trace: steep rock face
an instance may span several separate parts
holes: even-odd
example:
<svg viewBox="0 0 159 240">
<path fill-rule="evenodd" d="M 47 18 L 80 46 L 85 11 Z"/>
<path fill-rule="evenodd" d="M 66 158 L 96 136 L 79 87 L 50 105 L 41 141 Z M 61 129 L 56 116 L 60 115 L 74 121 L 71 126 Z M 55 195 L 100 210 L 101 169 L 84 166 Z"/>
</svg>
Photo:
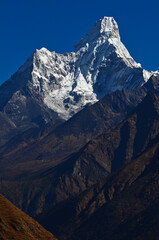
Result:
<svg viewBox="0 0 159 240">
<path fill-rule="evenodd" d="M 5 155 L 9 154 L 11 159 L 15 159 L 14 155 L 11 154 L 13 150 L 17 160 L 19 154 L 18 153 L 20 148 L 28 145 L 28 154 L 26 154 L 26 158 L 36 159 L 41 154 L 41 159 L 46 160 L 43 154 L 44 150 L 44 145 L 48 146 L 47 147 L 48 157 L 53 156 L 54 160 L 58 154 L 58 158 L 64 158 L 64 156 L 74 152 L 80 149 L 84 145 L 88 142 L 102 133 L 106 130 L 114 126 L 127 117 L 127 116 L 142 100 L 146 94 L 145 88 L 139 88 L 132 90 L 118 90 L 112 93 L 107 95 L 95 104 L 86 107 L 80 111 L 67 121 L 66 121 L 58 127 L 54 129 L 55 123 L 51 122 L 41 128 L 37 128 L 28 130 L 23 133 L 18 135 L 13 138 L 4 146 L 0 148 L 0 157 L 5 159 Z M 30 152 L 30 147 L 37 150 L 31 151 L 34 155 L 35 151 L 37 155 L 32 158 L 29 152 Z M 24 156 L 22 161 L 25 161 Z M 42 140 L 45 136 L 45 138 L 42 142 Z M 22 148 L 22 152 L 25 150 Z"/>
<path fill-rule="evenodd" d="M 120 168 L 128 162 L 132 160 L 146 148 L 149 141 L 155 137 L 159 132 L 159 112 L 158 107 L 159 97 L 149 92 L 142 102 L 138 105 L 128 118 L 117 126 L 104 132 L 95 139 L 90 141 L 76 153 L 70 156 L 72 149 L 77 150 L 80 145 L 78 141 L 78 133 L 75 127 L 78 122 L 75 118 L 82 113 L 85 109 L 73 117 L 75 121 L 74 125 L 70 118 L 68 122 L 72 122 L 73 129 L 71 134 L 66 136 L 56 130 L 38 142 L 32 143 L 25 147 L 25 140 L 24 146 L 14 152 L 14 148 L 10 153 L 5 150 L 5 155 L 1 160 L 1 178 L 0 191 L 18 206 L 28 213 L 34 215 L 41 212 L 49 206 L 72 196 L 86 189 L 114 171 Z M 134 91 L 123 90 L 104 97 L 103 101 L 96 103 L 98 110 L 103 111 L 107 116 L 104 128 L 105 128 L 110 116 L 119 117 L 118 109 L 122 110 L 124 115 L 125 110 L 132 109 L 133 105 L 131 101 L 140 92 L 139 89 Z M 98 114 L 96 115 L 96 106 L 89 106 L 90 110 L 93 110 L 93 114 L 102 122 L 103 114 L 101 119 Z M 63 123 L 65 124 L 58 129 L 66 129 L 67 131 L 67 123 Z M 11 188 L 15 189 L 14 193 L 11 192 Z M 114 100 L 111 105 L 111 97 Z M 146 93 L 143 90 L 143 95 Z M 142 100 L 138 99 L 139 103 Z M 98 131 L 102 130 L 99 127 Z M 95 130 L 98 126 L 96 124 Z M 97 123 L 93 122 L 93 125 Z"/>
<path fill-rule="evenodd" d="M 35 51 L 22 67 L 6 82 L 0 88 L 0 110 L 8 114 L 15 123 L 24 124 L 29 121 L 38 125 L 51 119 L 61 118 L 65 119 L 69 118 L 89 103 L 94 103 L 100 99 L 106 94 L 122 88 L 131 89 L 141 85 L 147 81 L 151 74 L 142 69 L 141 65 L 136 63 L 132 58 L 120 40 L 118 25 L 112 17 L 105 17 L 99 20 L 86 36 L 86 37 L 76 44 L 75 48 L 75 52 L 62 54 L 58 54 L 50 51 L 44 48 Z M 31 111 L 32 105 L 38 108 L 38 114 L 34 113 L 34 117 L 28 120 L 27 118 Z M 41 118 L 40 123 L 36 121 Z"/>
<path fill-rule="evenodd" d="M 18 133 L 18 131 L 16 126 L 4 113 L 0 112 L 0 145 L 3 145 L 8 139 L 13 137 L 14 135 Z"/>
<path fill-rule="evenodd" d="M 117 91 L 107 95 L 95 104 L 87 107 L 73 116 L 73 117 L 54 130 L 50 124 L 49 125 L 39 129 L 32 129 L 14 138 L 10 141 L 4 147 L 0 149 L 1 153 L 0 159 L 1 163 L 1 178 L 0 191 L 18 206 L 28 213 L 32 215 L 40 212 L 51 204 L 67 198 L 85 189 L 89 186 L 95 183 L 108 174 L 106 167 L 93 158 L 88 160 L 82 162 L 78 161 L 78 157 L 80 157 L 80 153 L 76 154 L 67 161 L 69 155 L 80 149 L 85 144 L 93 138 L 100 134 L 105 130 L 116 124 L 126 117 L 142 99 L 146 93 L 144 89 L 136 89 L 132 91 L 128 90 Z M 13 194 L 11 188 L 16 189 Z M 83 176 L 79 176 L 82 172 Z"/>
<path fill-rule="evenodd" d="M 78 162 L 78 172 L 86 171 L 82 166 L 84 161 L 88 161 L 92 159 L 103 165 L 108 172 L 113 172 L 121 168 L 127 163 L 131 161 L 146 148 L 149 142 L 159 134 L 159 96 L 149 92 L 142 102 L 138 105 L 130 116 L 125 120 L 123 122 L 100 135 L 95 139 L 89 142 L 83 149 L 80 154 L 76 159 L 76 162 Z"/>
<path fill-rule="evenodd" d="M 144 240 L 158 239 L 159 229 L 159 187 L 159 163 L 158 159 L 159 147 L 159 134 L 149 145 L 145 151 L 136 159 L 119 171 L 105 179 L 86 191 L 75 197 L 69 200 L 65 201 L 46 211 L 38 218 L 43 225 L 49 230 L 54 232 L 54 230 L 61 240 L 72 240 L 76 239 L 80 240 L 84 239 L 89 240 L 93 239 L 112 240 L 116 239 L 125 240 L 129 239 L 134 240 Z M 55 223 L 55 216 L 58 216 Z"/>
<path fill-rule="evenodd" d="M 80 111 L 67 121 L 63 123 L 58 120 L 57 122 L 53 121 L 42 127 L 28 130 L 21 134 L 15 137 L 10 141 L 2 148 L 0 148 L 0 156 L 4 158 L 6 154 L 12 154 L 12 151 L 15 152 L 16 159 L 18 157 L 17 150 L 24 146 L 31 144 L 32 148 L 37 150 L 33 150 L 32 153 L 36 152 L 38 154 L 33 158 L 39 158 L 37 156 L 42 154 L 44 150 L 44 145 L 47 145 L 47 152 L 51 153 L 48 156 L 52 155 L 56 159 L 56 150 L 58 153 L 60 148 L 61 157 L 63 158 L 63 152 L 71 153 L 79 149 L 89 141 L 101 134 L 106 130 L 114 126 L 127 117 L 131 112 L 142 100 L 150 90 L 155 93 L 159 94 L 159 76 L 152 76 L 147 83 L 143 86 L 136 89 L 130 90 L 118 90 L 112 93 L 107 95 L 95 104 L 88 106 L 81 111 Z M 26 157 L 29 156 L 33 159 L 30 154 L 26 154 Z M 11 159 L 15 159 L 14 155 L 11 155 Z M 47 136 L 44 141 L 40 140 L 46 136 Z M 35 142 L 42 141 L 40 145 Z M 46 160 L 46 156 L 41 158 L 44 160 Z M 59 123 L 61 125 L 57 127 Z M 34 141 L 35 145 L 32 145 Z M 3 122 L 1 125 L 3 126 Z M 24 156 L 23 159 L 24 162 Z"/>
</svg>

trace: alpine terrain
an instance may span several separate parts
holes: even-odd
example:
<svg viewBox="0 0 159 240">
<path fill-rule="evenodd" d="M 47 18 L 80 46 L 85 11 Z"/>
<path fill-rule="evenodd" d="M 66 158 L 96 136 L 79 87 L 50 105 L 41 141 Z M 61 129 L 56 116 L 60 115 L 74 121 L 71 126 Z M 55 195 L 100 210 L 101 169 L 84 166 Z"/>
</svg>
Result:
<svg viewBox="0 0 159 240">
<path fill-rule="evenodd" d="M 34 126 L 40 126 L 52 120 L 61 119 L 67 120 L 77 112 L 83 108 L 88 104 L 92 104 L 96 102 L 107 94 L 119 89 L 132 89 L 142 85 L 147 81 L 152 74 L 141 67 L 141 65 L 136 63 L 120 40 L 118 25 L 112 17 L 105 17 L 99 20 L 83 39 L 78 42 L 75 46 L 75 52 L 62 54 L 51 52 L 45 48 L 35 51 L 26 62 L 13 76 L 0 87 L 0 110 L 18 127 L 19 132 Z"/>
<path fill-rule="evenodd" d="M 55 239 L 52 235 L 45 230 L 36 222 L 25 214 L 21 210 L 38 220 L 45 228 L 57 236 L 59 240 L 94 240 L 98 239 L 105 240 L 128 240 L 158 240 L 158 233 L 159 181 L 158 177 L 159 127 L 159 71 L 149 72 L 142 68 L 140 64 L 136 63 L 120 40 L 118 25 L 112 16 L 98 20 L 86 36 L 75 45 L 75 52 L 61 54 L 49 51 L 45 48 L 35 51 L 10 79 L 0 86 L 0 195 L 0 235 L 0 239 Z"/>
</svg>

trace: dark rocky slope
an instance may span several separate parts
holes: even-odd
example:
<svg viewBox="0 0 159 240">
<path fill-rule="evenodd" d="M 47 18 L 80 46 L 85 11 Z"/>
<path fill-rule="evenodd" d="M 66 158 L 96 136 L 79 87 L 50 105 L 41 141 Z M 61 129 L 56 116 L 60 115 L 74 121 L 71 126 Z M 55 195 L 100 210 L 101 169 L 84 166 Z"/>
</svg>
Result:
<svg viewBox="0 0 159 240">
<path fill-rule="evenodd" d="M 32 160 L 27 158 L 29 157 L 29 152 L 22 151 L 17 160 L 9 157 L 2 160 L 8 163 L 1 168 L 1 178 L 0 191 L 4 194 L 18 206 L 28 213 L 34 215 L 41 212 L 49 206 L 70 197 L 75 194 L 80 192 L 86 189 L 114 171 L 122 167 L 123 165 L 132 160 L 146 148 L 148 144 L 159 132 L 159 97 L 152 93 L 148 93 L 144 100 L 140 103 L 129 117 L 117 126 L 107 131 L 88 143 L 77 152 L 60 161 L 54 159 L 52 155 L 50 155 L 50 161 L 45 159 L 49 157 Z M 36 155 L 39 148 L 33 149 L 34 145 L 27 151 L 34 151 Z M 48 144 L 44 145 L 47 153 L 48 145 L 49 144 L 53 143 L 48 141 Z M 52 135 L 50 135 L 42 140 L 44 141 Z M 14 188 L 14 193 L 10 190 Z M 39 145 L 40 151 L 42 147 Z M 24 161 L 26 157 L 28 161 Z"/>
<path fill-rule="evenodd" d="M 109 95 L 107 95 L 101 100 L 95 104 L 91 106 L 85 108 L 63 124 L 61 120 L 51 122 L 43 127 L 37 129 L 31 129 L 21 134 L 14 138 L 3 147 L 1 147 L 0 152 L 1 157 L 7 153 L 12 154 L 13 151 L 17 157 L 19 149 L 22 149 L 22 151 L 27 151 L 26 147 L 30 142 L 34 149 L 40 149 L 32 152 L 33 156 L 30 156 L 30 154 L 25 154 L 33 159 L 35 159 L 45 151 L 43 146 L 47 144 L 48 151 L 48 155 L 53 155 L 54 157 L 63 158 L 64 156 L 76 151 L 85 145 L 87 142 L 101 134 L 103 131 L 108 129 L 116 125 L 128 116 L 133 110 L 142 100 L 146 96 L 147 91 L 151 90 L 152 92 L 159 93 L 159 89 L 158 85 L 159 81 L 159 77 L 153 77 L 143 86 L 133 90 L 127 90 L 117 91 Z M 39 141 L 46 137 L 44 141 L 39 142 Z M 43 159 L 45 159 L 47 154 L 44 154 Z M 61 125 L 58 127 L 56 126 Z"/>
<path fill-rule="evenodd" d="M 44 212 L 38 219 L 48 230 L 55 231 L 60 240 L 65 240 L 80 240 L 84 239 L 89 240 L 93 239 L 114 240 L 116 239 L 123 240 L 131 239 L 129 240 L 149 240 L 158 240 L 159 228 L 159 156 L 159 134 L 148 146 L 144 152 L 133 161 L 120 170 L 80 195 L 61 203 L 48 211 Z M 54 219 L 56 215 L 58 217 L 55 223 Z"/>
</svg>

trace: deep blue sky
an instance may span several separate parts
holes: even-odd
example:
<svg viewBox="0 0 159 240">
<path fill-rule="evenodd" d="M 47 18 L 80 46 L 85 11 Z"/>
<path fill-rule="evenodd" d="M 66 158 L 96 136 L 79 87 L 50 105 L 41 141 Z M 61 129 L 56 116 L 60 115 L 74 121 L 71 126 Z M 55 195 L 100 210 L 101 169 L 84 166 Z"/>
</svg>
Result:
<svg viewBox="0 0 159 240">
<path fill-rule="evenodd" d="M 97 20 L 105 16 L 113 16 L 119 25 L 119 29 L 122 41 L 125 45 L 134 59 L 142 64 L 143 67 L 148 70 L 155 70 L 159 69 L 159 13 L 158 15 L 159 4 L 157 0 L 145 1 L 136 0 L 132 1 L 120 0 L 98 0 L 94 1 L 88 0 L 51 0 L 39 1 L 33 0 L 22 1 L 18 0 L 5 0 L 0 3 L 0 80 L 0 84 L 6 80 L 22 65 L 35 49 L 45 47 L 52 51 L 55 51 L 61 53 L 72 51 L 74 50 L 74 44 L 83 37 L 87 33 Z"/>
</svg>

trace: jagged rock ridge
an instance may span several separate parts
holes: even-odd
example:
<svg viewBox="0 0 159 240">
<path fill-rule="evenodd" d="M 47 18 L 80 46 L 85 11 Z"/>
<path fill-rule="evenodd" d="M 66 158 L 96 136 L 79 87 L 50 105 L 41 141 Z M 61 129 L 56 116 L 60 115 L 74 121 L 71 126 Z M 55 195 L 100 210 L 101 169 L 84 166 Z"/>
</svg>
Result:
<svg viewBox="0 0 159 240">
<path fill-rule="evenodd" d="M 26 125 L 27 122 L 38 125 L 47 122 L 51 119 L 55 119 L 59 118 L 68 119 L 81 109 L 88 104 L 94 103 L 100 99 L 106 94 L 110 93 L 118 89 L 132 89 L 145 83 L 152 74 L 143 69 L 140 64 L 137 64 L 130 55 L 125 47 L 120 40 L 118 25 L 112 17 L 105 17 L 99 20 L 86 36 L 75 45 L 75 52 L 60 54 L 50 51 L 45 48 L 35 51 L 22 67 L 6 82 L 0 88 L 0 110 L 4 112 L 16 123 Z M 34 112 L 34 117 L 29 116 L 33 114 L 30 110 L 32 105 L 39 108 L 38 113 Z M 40 118 L 40 121 L 36 120 Z"/>
</svg>

